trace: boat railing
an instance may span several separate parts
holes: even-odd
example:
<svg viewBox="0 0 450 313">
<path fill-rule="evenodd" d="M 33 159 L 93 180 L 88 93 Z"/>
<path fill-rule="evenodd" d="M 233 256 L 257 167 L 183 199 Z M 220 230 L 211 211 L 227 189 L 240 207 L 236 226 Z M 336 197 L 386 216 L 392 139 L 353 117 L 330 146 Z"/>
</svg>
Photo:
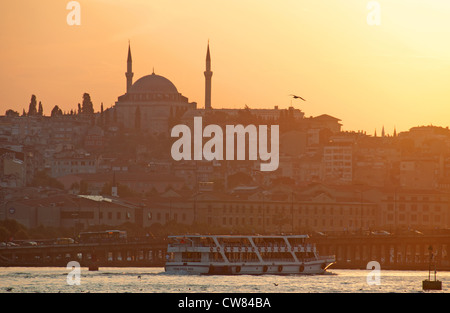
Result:
<svg viewBox="0 0 450 313">
<path fill-rule="evenodd" d="M 259 248 L 276 248 L 280 247 L 282 248 L 291 247 L 308 248 L 312 248 L 315 246 L 312 244 L 301 244 L 291 245 L 289 246 L 285 244 L 279 244 L 281 245 L 275 244 L 262 244 L 258 243 L 253 245 L 256 247 Z M 225 243 L 221 243 L 220 246 L 223 247 L 252 247 L 254 246 L 250 244 L 235 244 Z M 216 247 L 216 245 L 215 245 L 211 245 L 209 246 Z"/>
<path fill-rule="evenodd" d="M 292 258 L 262 258 L 263 262 L 285 262 L 292 263 L 297 262 Z"/>
<path fill-rule="evenodd" d="M 280 248 L 284 250 L 288 249 L 289 250 L 293 248 L 297 248 L 302 250 L 310 250 L 314 248 L 313 244 L 302 244 L 287 246 L 289 245 L 269 245 L 255 244 L 255 247 L 259 250 L 271 248 L 276 250 Z M 208 248 L 217 248 L 218 246 L 215 244 L 210 244 L 198 243 L 186 242 L 184 243 L 171 243 L 167 246 L 172 247 L 184 247 L 203 248 L 207 247 Z M 253 245 L 241 244 L 236 244 L 222 243 L 218 247 L 224 248 L 253 248 Z"/>
<path fill-rule="evenodd" d="M 200 243 L 186 242 L 184 243 L 170 243 L 168 247 L 171 248 L 204 248 L 215 249 L 219 247 L 226 250 L 230 249 L 234 250 L 235 249 L 241 250 L 245 248 L 249 248 L 249 252 L 254 250 L 254 245 L 235 244 L 231 244 L 223 243 L 218 246 L 215 244 L 208 244 Z M 287 245 L 255 245 L 256 249 L 261 252 L 271 252 L 282 251 L 284 252 L 293 251 L 293 249 L 297 248 L 295 251 L 302 250 L 303 251 L 311 251 L 315 247 L 311 244 L 306 244 L 302 245 L 291 245 L 290 247 Z"/>
<path fill-rule="evenodd" d="M 263 258 L 262 261 L 264 263 L 277 262 L 294 263 L 298 262 L 291 258 Z M 247 263 L 258 262 L 259 264 L 259 260 L 255 259 L 254 260 L 238 259 L 229 259 L 230 264 L 231 263 Z M 307 262 L 316 261 L 319 259 L 317 258 L 299 258 L 298 261 L 301 262 Z M 325 257 L 323 260 L 327 260 Z"/>
<path fill-rule="evenodd" d="M 297 259 L 301 262 L 309 262 L 318 260 L 318 258 L 314 257 L 310 258 L 312 257 L 308 258 L 299 258 Z"/>
<path fill-rule="evenodd" d="M 295 263 L 296 261 L 292 258 L 273 258 L 267 259 L 269 258 L 263 258 L 263 262 L 266 263 L 274 262 L 278 262 Z M 259 259 L 254 258 L 256 259 L 249 259 L 251 260 L 245 259 L 228 259 L 230 263 L 256 263 L 254 262 L 260 263 L 259 260 Z"/>
</svg>

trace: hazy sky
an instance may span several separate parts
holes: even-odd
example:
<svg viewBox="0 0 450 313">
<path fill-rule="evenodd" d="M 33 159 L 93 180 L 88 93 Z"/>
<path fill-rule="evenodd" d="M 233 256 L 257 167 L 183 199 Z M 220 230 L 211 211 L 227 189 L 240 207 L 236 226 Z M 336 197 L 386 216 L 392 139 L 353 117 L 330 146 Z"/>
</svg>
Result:
<svg viewBox="0 0 450 313">
<path fill-rule="evenodd" d="M 84 92 L 89 92 L 97 112 L 102 101 L 105 108 L 112 106 L 126 88 L 125 76 L 128 39 L 132 46 L 134 80 L 151 73 L 154 66 L 156 73 L 170 79 L 184 96 L 204 107 L 204 76 L 206 48 L 209 38 L 212 58 L 212 107 L 241 108 L 247 105 L 251 108 L 286 108 L 292 105 L 302 109 L 308 117 L 326 113 L 341 119 L 345 130 L 364 130 L 371 134 L 384 125 L 387 133 L 392 133 L 394 126 L 401 131 L 420 125 L 450 126 L 450 0 L 377 0 L 381 8 L 381 26 L 370 26 L 367 21 L 369 0 L 154 0 L 81 0 L 81 26 L 69 26 L 66 21 L 69 12 L 66 0 L 19 0 L 2 2 L 0 6 L 0 114 L 11 108 L 18 111 L 27 110 L 32 93 L 43 103 L 45 115 L 49 114 L 55 104 L 65 110 L 76 109 Z M 299 102 L 288 97 L 292 93 L 305 97 L 308 102 Z"/>
</svg>

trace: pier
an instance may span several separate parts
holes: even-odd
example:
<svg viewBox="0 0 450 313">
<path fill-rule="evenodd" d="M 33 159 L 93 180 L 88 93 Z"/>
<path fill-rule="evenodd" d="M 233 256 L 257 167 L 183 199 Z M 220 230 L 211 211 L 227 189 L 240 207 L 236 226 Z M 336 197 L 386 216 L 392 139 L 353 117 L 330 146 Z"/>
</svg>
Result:
<svg viewBox="0 0 450 313">
<path fill-rule="evenodd" d="M 337 235 L 313 237 L 308 240 L 316 244 L 320 255 L 336 255 L 336 263 L 332 265 L 330 269 L 365 269 L 369 261 L 376 261 L 380 263 L 381 269 L 404 270 L 429 270 L 429 247 L 433 246 L 434 259 L 437 271 L 450 271 L 450 235 L 388 235 L 384 236 L 364 235 Z M 82 266 L 89 266 L 95 263 L 98 267 L 163 267 L 165 263 L 165 258 L 167 247 L 167 240 L 161 238 L 141 241 L 131 241 L 120 243 L 100 243 L 6 247 L 0 247 L 0 266 L 66 266 L 69 261 L 77 261 Z"/>
</svg>

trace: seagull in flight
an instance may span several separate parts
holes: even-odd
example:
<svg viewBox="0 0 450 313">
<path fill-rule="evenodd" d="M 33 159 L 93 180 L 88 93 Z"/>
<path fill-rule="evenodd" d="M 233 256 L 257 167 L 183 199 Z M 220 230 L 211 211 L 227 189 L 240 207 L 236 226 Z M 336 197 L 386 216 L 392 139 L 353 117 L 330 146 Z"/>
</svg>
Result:
<svg viewBox="0 0 450 313">
<path fill-rule="evenodd" d="M 307 101 L 305 99 L 299 96 L 291 94 L 290 96 L 291 96 L 295 99 L 300 99 L 304 101 Z"/>
</svg>

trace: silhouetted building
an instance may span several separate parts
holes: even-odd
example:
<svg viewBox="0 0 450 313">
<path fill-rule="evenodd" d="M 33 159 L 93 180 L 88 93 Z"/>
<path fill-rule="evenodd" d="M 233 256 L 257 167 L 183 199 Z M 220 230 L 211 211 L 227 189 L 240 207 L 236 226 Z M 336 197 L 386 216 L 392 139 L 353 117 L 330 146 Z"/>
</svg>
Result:
<svg viewBox="0 0 450 313">
<path fill-rule="evenodd" d="M 194 102 L 189 102 L 187 97 L 182 95 L 171 81 L 164 77 L 153 73 L 139 79 L 133 83 L 131 48 L 129 47 L 128 53 L 126 78 L 127 92 L 123 95 L 119 97 L 113 109 L 117 117 L 117 123 L 126 129 L 133 129 L 139 124 L 141 130 L 149 132 L 153 134 L 163 133 L 167 134 L 169 132 L 170 120 L 176 118 L 189 109 L 195 109 L 197 104 Z M 139 111 L 139 123 L 137 124 L 136 115 Z"/>
</svg>

